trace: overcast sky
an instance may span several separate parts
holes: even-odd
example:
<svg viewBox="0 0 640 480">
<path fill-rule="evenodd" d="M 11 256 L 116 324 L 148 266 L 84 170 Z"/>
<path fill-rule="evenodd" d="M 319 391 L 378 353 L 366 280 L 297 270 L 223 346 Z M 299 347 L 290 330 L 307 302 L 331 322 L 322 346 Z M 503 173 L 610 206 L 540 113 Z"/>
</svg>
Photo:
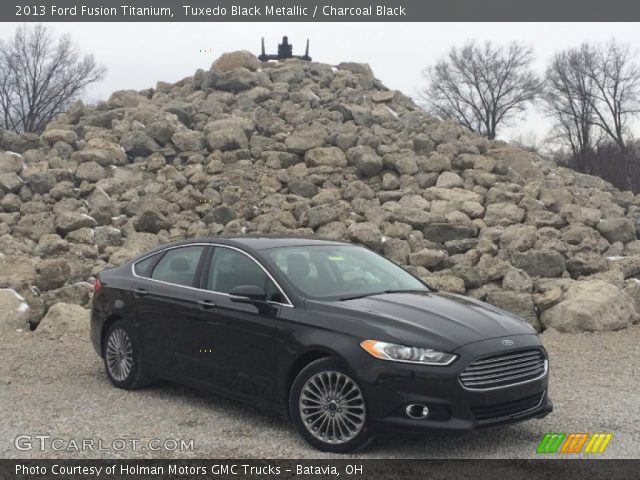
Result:
<svg viewBox="0 0 640 480">
<path fill-rule="evenodd" d="M 288 35 L 296 53 L 302 53 L 306 39 L 310 38 L 310 54 L 315 61 L 336 64 L 342 61 L 368 62 L 376 75 L 389 87 L 413 96 L 425 84 L 420 71 L 440 57 L 453 45 L 462 45 L 467 39 L 491 40 L 497 43 L 507 43 L 512 40 L 521 40 L 533 45 L 536 57 L 535 69 L 542 73 L 549 57 L 558 49 L 578 45 L 585 40 L 605 41 L 615 37 L 640 51 L 640 37 L 637 23 L 335 23 L 61 23 L 50 23 L 50 27 L 57 33 L 70 33 L 83 51 L 94 54 L 97 60 L 109 69 L 106 79 L 90 88 L 87 95 L 90 100 L 106 99 L 111 92 L 121 89 L 142 89 L 155 86 L 157 80 L 172 82 L 191 75 L 199 68 L 207 68 L 223 52 L 245 49 L 259 54 L 261 36 L 265 36 L 268 52 L 275 52 L 282 35 Z M 548 129 L 548 120 L 535 111 L 529 111 L 526 117 L 499 133 L 500 138 L 511 138 L 521 133 L 535 132 L 540 140 Z M 6 38 L 14 32 L 17 24 L 0 23 L 0 38 Z"/>
</svg>

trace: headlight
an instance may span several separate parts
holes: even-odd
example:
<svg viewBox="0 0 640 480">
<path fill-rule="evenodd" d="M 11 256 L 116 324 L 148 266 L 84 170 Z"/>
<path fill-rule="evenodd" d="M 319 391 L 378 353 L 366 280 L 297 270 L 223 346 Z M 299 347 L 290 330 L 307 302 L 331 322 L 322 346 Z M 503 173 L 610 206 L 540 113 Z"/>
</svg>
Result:
<svg viewBox="0 0 640 480">
<path fill-rule="evenodd" d="M 418 364 L 444 366 L 451 364 L 457 357 L 456 355 L 437 351 L 432 349 L 417 347 L 411 347 L 372 340 L 365 340 L 360 344 L 363 349 L 373 356 L 380 359 L 394 361 Z"/>
</svg>

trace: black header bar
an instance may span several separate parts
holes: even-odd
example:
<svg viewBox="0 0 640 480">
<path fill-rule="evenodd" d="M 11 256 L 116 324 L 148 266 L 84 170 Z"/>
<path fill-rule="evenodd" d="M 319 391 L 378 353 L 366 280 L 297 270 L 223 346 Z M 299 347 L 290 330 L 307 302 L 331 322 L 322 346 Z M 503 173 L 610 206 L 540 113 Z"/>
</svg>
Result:
<svg viewBox="0 0 640 480">
<path fill-rule="evenodd" d="M 124 0 L 120 1 L 70 0 L 3 0 L 0 4 L 0 19 L 5 22 L 227 22 L 447 22 L 451 21 L 476 22 L 499 22 L 552 21 L 575 22 L 627 22 L 640 21 L 640 2 L 629 0 L 388 0 L 198 0 Z"/>
</svg>

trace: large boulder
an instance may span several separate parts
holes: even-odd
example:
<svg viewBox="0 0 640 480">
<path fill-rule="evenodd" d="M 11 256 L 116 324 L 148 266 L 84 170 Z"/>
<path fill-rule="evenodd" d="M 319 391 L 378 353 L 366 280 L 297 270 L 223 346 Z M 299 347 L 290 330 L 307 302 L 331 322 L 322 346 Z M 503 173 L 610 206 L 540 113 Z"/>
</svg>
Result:
<svg viewBox="0 0 640 480">
<path fill-rule="evenodd" d="M 516 267 L 523 270 L 529 275 L 533 277 L 559 277 L 566 269 L 566 259 L 561 253 L 551 250 L 541 250 L 534 249 L 524 252 L 517 252 L 512 255 L 512 264 Z"/>
<path fill-rule="evenodd" d="M 63 258 L 56 258 L 42 261 L 37 266 L 38 275 L 36 284 L 41 291 L 52 290 L 63 286 L 69 278 L 71 273 L 71 266 L 67 260 Z"/>
<path fill-rule="evenodd" d="M 539 332 L 540 330 L 540 324 L 535 311 L 535 305 L 533 297 L 530 293 L 522 293 L 506 291 L 492 291 L 487 294 L 486 301 L 489 303 L 502 309 L 513 313 L 524 319 Z"/>
<path fill-rule="evenodd" d="M 597 230 L 611 243 L 617 242 L 621 242 L 625 243 L 637 239 L 635 226 L 631 220 L 627 218 L 606 218 L 597 223 L 596 226 Z"/>
<path fill-rule="evenodd" d="M 323 146 L 327 140 L 328 134 L 327 130 L 323 127 L 310 127 L 293 133 L 285 139 L 285 144 L 289 150 L 295 153 L 303 153 L 309 150 Z"/>
<path fill-rule="evenodd" d="M 90 311 L 78 305 L 65 303 L 57 303 L 51 306 L 44 317 L 41 321 L 34 333 L 37 337 L 43 337 L 48 339 L 57 340 L 67 336 L 87 336 L 89 329 Z"/>
<path fill-rule="evenodd" d="M 348 159 L 350 164 L 355 166 L 360 174 L 365 177 L 371 177 L 378 174 L 381 171 L 383 164 L 382 158 L 370 146 L 362 145 L 350 149 L 347 153 Z"/>
<path fill-rule="evenodd" d="M 0 255 L 0 288 L 10 288 L 16 290 L 22 290 L 30 287 L 34 285 L 36 280 L 37 274 L 30 258 L 22 255 Z"/>
<path fill-rule="evenodd" d="M 29 312 L 29 307 L 24 298 L 13 289 L 0 288 L 0 331 L 13 330 L 28 330 Z"/>
<path fill-rule="evenodd" d="M 629 295 L 610 283 L 600 280 L 592 280 L 575 282 L 568 288 L 562 301 L 554 306 L 544 311 L 541 316 L 541 321 L 545 328 L 553 328 L 561 332 L 568 332 L 618 330 L 630 325 L 637 315 L 634 299 Z"/>
<path fill-rule="evenodd" d="M 224 53 L 212 63 L 211 69 L 224 72 L 240 68 L 244 68 L 251 71 L 255 71 L 259 69 L 260 63 L 256 56 L 249 52 L 244 50 Z"/>
</svg>

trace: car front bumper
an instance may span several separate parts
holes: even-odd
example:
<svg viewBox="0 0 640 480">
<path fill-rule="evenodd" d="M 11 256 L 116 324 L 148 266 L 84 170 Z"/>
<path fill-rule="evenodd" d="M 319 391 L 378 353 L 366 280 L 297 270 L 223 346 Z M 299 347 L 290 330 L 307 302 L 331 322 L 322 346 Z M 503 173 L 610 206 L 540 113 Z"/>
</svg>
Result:
<svg viewBox="0 0 640 480">
<path fill-rule="evenodd" d="M 443 367 L 426 366 L 372 359 L 368 360 L 357 369 L 364 392 L 373 429 L 380 431 L 464 431 L 518 422 L 533 418 L 543 418 L 554 409 L 548 393 L 548 362 L 545 373 L 537 378 L 498 388 L 488 389 L 469 389 L 464 387 L 459 379 L 459 375 L 471 361 L 489 355 L 514 352 L 521 349 L 540 348 L 547 357 L 536 335 L 521 335 L 516 337 L 516 347 L 504 348 L 494 339 L 487 340 L 466 345 L 455 352 L 460 357 L 450 365 Z M 405 410 L 411 404 L 426 405 L 430 413 L 424 418 L 411 418 Z"/>
</svg>

